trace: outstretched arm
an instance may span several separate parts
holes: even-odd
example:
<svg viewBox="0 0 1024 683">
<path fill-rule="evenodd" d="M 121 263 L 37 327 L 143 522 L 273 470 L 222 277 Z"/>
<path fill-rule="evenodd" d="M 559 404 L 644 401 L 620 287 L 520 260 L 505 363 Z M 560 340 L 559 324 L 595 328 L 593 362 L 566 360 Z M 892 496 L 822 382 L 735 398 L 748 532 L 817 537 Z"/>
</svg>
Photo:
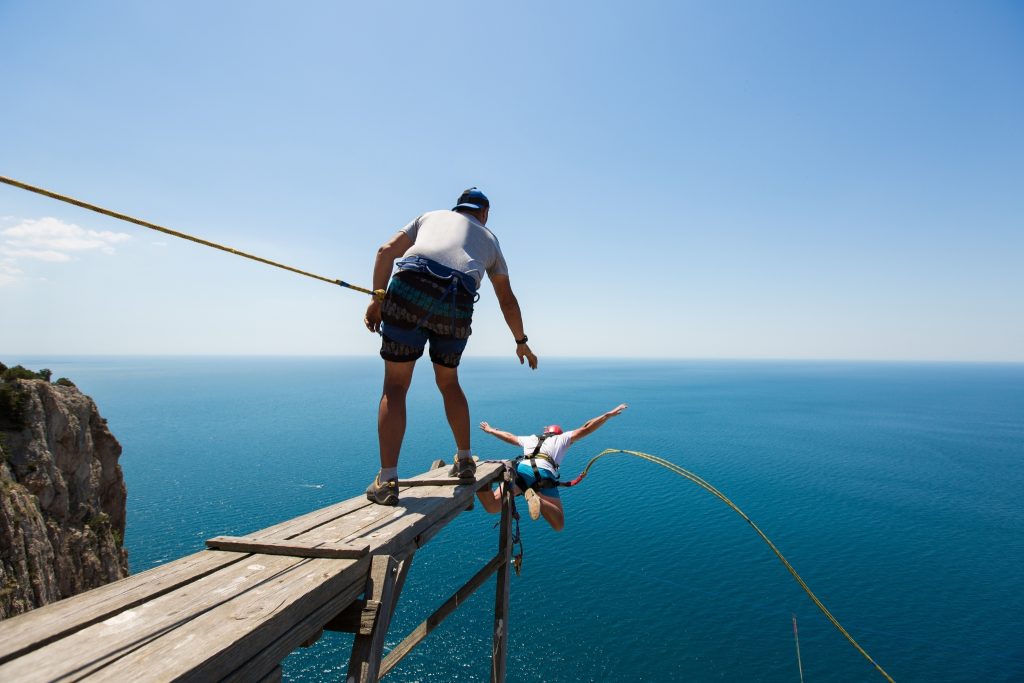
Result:
<svg viewBox="0 0 1024 683">
<path fill-rule="evenodd" d="M 516 446 L 520 445 L 516 436 L 510 433 L 493 428 L 485 420 L 479 425 L 482 430 L 506 442 Z"/>
<path fill-rule="evenodd" d="M 506 322 L 515 339 L 523 339 L 525 335 L 521 311 L 516 297 L 511 288 L 508 275 L 495 275 L 490 277 L 501 311 Z M 517 344 L 516 353 L 522 365 L 524 360 L 528 362 L 531 369 L 537 369 L 537 358 L 527 343 Z"/>
<path fill-rule="evenodd" d="M 628 406 L 627 404 L 620 404 L 619 406 L 599 416 L 590 419 L 580 427 L 573 431 L 572 441 L 574 442 L 588 435 L 599 428 L 609 419 L 622 413 Z"/>
</svg>

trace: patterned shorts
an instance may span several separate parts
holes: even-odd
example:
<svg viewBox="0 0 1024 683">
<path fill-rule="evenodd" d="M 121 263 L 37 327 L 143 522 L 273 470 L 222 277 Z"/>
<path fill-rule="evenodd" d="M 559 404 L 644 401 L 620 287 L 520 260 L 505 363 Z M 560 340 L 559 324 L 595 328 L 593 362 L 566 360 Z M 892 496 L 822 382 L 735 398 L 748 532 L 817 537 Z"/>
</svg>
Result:
<svg viewBox="0 0 1024 683">
<path fill-rule="evenodd" d="M 382 307 L 382 342 L 380 354 L 384 360 L 399 362 L 415 361 L 422 356 L 426 343 L 430 342 L 430 358 L 433 363 L 446 367 L 457 368 L 470 336 L 474 297 L 454 279 L 437 277 L 431 274 L 410 270 L 401 270 L 392 277 Z"/>
</svg>

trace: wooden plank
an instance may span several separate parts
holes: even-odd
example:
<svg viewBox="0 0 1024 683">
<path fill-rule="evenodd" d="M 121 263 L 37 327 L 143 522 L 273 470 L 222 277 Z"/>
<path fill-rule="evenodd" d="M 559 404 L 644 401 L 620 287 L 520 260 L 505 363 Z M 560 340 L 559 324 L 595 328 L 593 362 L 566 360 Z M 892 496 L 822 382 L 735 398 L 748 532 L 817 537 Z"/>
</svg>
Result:
<svg viewBox="0 0 1024 683">
<path fill-rule="evenodd" d="M 399 487 L 430 486 L 435 486 L 440 485 L 445 486 L 470 485 L 476 482 L 473 480 L 454 478 L 427 479 L 399 479 L 398 482 Z"/>
<path fill-rule="evenodd" d="M 358 512 L 361 510 L 379 507 L 369 502 L 364 496 L 361 495 L 280 523 L 256 532 L 250 533 L 247 537 L 258 539 L 291 539 L 314 530 L 331 522 Z M 445 472 L 439 472 L 434 468 L 405 481 L 424 481 L 446 477 Z"/>
<path fill-rule="evenodd" d="M 320 627 L 354 600 L 360 587 L 350 596 L 339 593 L 308 613 L 317 615 L 313 621 L 294 614 L 283 621 L 266 605 L 256 606 L 253 617 L 224 616 L 236 605 L 246 605 L 254 584 L 290 583 L 290 574 L 297 565 L 347 564 L 352 560 L 303 560 L 281 556 L 206 551 L 0 623 L 0 653 L 7 653 L 6 660 L 0 658 L 0 680 L 49 680 L 73 671 L 76 677 L 94 672 L 99 678 L 118 670 L 128 678 L 140 678 L 138 672 L 121 665 L 143 661 L 139 670 L 152 668 L 170 678 L 198 671 L 241 676 L 240 680 L 253 680 L 269 672 L 290 650 L 314 636 Z M 500 465 L 480 464 L 477 481 L 471 486 L 420 485 L 406 490 L 399 508 L 376 507 L 363 499 L 352 499 L 248 535 L 250 539 L 269 541 L 295 540 L 301 546 L 362 542 L 378 553 L 392 551 L 409 558 L 416 548 L 441 529 L 472 497 L 475 490 L 490 483 L 502 469 Z M 221 647 L 221 642 L 211 642 L 195 625 L 209 620 L 244 621 L 244 627 L 256 632 L 272 621 L 271 638 L 238 637 L 239 643 L 248 638 L 248 646 L 227 648 L 247 654 L 253 664 L 243 664 L 221 652 L 204 653 Z M 336 584 L 335 569 L 330 569 L 298 590 L 315 594 L 314 603 L 324 597 L 317 592 L 319 583 Z M 281 587 L 276 605 L 291 605 L 302 599 Z M 441 467 L 417 478 L 445 479 L 446 471 Z M 192 655 L 182 658 L 179 648 L 202 653 L 208 659 L 197 662 Z M 2 664 L 20 653 L 26 654 L 8 666 Z M 245 568 L 258 564 L 264 568 L 255 574 Z M 216 622 L 207 630 L 219 633 Z"/>
<path fill-rule="evenodd" d="M 502 464 L 482 463 L 478 468 L 476 481 L 472 486 L 448 487 L 419 487 L 409 490 L 402 498 L 400 504 L 404 509 L 403 513 L 393 515 L 379 523 L 369 524 L 340 538 L 340 542 L 355 544 L 362 542 L 370 543 L 372 554 L 389 554 L 402 557 L 418 548 L 465 508 L 469 501 L 474 498 L 476 490 L 490 485 L 504 470 Z M 341 525 L 337 525 L 332 531 L 342 531 Z"/>
<path fill-rule="evenodd" d="M 309 558 L 344 559 L 357 559 L 368 554 L 369 545 L 365 544 L 355 545 L 320 542 L 316 544 L 302 544 L 293 540 L 281 541 L 265 540 L 261 541 L 245 537 L 218 536 L 207 540 L 206 544 L 210 549 L 236 552 L 265 554 Z"/>
<path fill-rule="evenodd" d="M 399 595 L 395 591 L 396 581 L 399 569 L 399 563 L 394 557 L 378 555 L 374 557 L 365 592 L 368 600 L 377 600 L 380 606 L 370 632 L 357 634 L 353 644 L 347 674 L 347 683 L 376 683 L 378 676 L 385 637 L 388 630 L 394 603 Z"/>
<path fill-rule="evenodd" d="M 200 552 L 107 585 L 0 622 L 0 664 L 87 627 L 125 612 L 229 565 L 247 559 L 237 554 Z M 307 534 L 334 521 L 373 508 L 379 510 L 379 516 L 391 515 L 391 510 L 372 505 L 363 497 L 347 500 L 250 534 L 253 540 L 288 539 Z M 440 478 L 444 472 L 432 470 L 415 479 Z"/>
<path fill-rule="evenodd" d="M 77 631 L 131 609 L 240 561 L 245 557 L 234 553 L 221 553 L 202 551 L 171 563 L 154 568 L 0 622 L 0 665 L 33 649 L 37 649 Z"/>
<path fill-rule="evenodd" d="M 501 563 L 506 560 L 499 554 L 493 558 L 478 571 L 475 575 L 423 622 L 412 631 L 401 643 L 391 650 L 381 663 L 380 674 L 381 679 L 387 675 L 399 662 L 452 612 L 460 605 L 496 571 Z"/>
<path fill-rule="evenodd" d="M 193 669 L 232 647 L 245 658 L 261 649 L 241 646 L 246 630 L 256 630 L 261 621 L 277 621 L 286 606 L 311 596 L 313 603 L 326 591 L 324 600 L 343 591 L 349 583 L 357 586 L 353 598 L 357 595 L 369 566 L 369 560 L 316 560 L 260 555 L 226 568 L 111 618 L 88 627 L 0 666 L 0 680 L 52 680 L 70 672 L 117 680 L 168 679 Z M 222 672 L 226 675 L 241 664 L 237 662 Z"/>
<path fill-rule="evenodd" d="M 313 530 L 334 520 L 357 512 L 372 505 L 364 496 L 359 496 L 311 512 L 296 518 L 290 519 L 267 528 L 246 534 L 247 537 L 258 539 L 290 539 Z"/>
<path fill-rule="evenodd" d="M 286 632 L 224 679 L 225 683 L 249 683 L 262 672 L 282 661 L 295 649 L 309 638 L 308 634 L 318 631 L 320 626 L 352 602 L 363 590 L 365 583 L 365 577 L 361 577 L 359 581 L 353 584 L 343 593 L 336 596 L 319 608 L 307 613 Z"/>
<path fill-rule="evenodd" d="M 362 589 L 369 566 L 369 557 L 358 560 L 306 559 L 278 575 L 176 627 L 168 637 L 159 637 L 112 663 L 102 671 L 103 678 L 114 681 L 134 680 L 164 681 L 172 679 L 201 682 L 224 679 L 245 667 L 256 654 L 269 650 L 278 657 L 276 662 L 267 661 L 267 665 L 275 665 L 308 638 L 320 625 L 305 619 L 310 612 L 317 612 L 324 620 L 354 599 Z M 256 559 L 270 561 L 292 558 L 259 555 Z"/>
<path fill-rule="evenodd" d="M 499 555 L 504 559 L 498 568 L 495 604 L 491 683 L 504 683 L 506 675 L 508 636 L 508 626 L 510 595 L 510 567 L 512 556 L 512 521 L 513 487 L 506 473 L 499 538 Z"/>
</svg>

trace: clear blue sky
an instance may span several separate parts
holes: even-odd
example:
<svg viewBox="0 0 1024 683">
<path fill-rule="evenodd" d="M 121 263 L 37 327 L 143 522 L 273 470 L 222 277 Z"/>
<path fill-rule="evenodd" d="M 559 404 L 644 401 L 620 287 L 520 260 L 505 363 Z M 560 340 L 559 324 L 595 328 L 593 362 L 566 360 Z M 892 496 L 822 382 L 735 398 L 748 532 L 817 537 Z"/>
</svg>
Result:
<svg viewBox="0 0 1024 683">
<path fill-rule="evenodd" d="M 535 352 L 544 356 L 1024 360 L 1024 4 L 1017 2 L 620 2 L 612 3 L 348 2 L 46 2 L 1 0 L 0 13 L 0 173 L 328 276 L 368 285 L 375 248 L 425 209 L 449 208 L 462 188 L 477 184 L 492 197 L 491 226 L 502 242 Z M 0 185 L 0 355 L 66 353 L 155 354 L 375 354 L 379 342 L 360 325 L 366 297 Z M 469 353 L 512 356 L 512 340 L 486 284 Z"/>
</svg>

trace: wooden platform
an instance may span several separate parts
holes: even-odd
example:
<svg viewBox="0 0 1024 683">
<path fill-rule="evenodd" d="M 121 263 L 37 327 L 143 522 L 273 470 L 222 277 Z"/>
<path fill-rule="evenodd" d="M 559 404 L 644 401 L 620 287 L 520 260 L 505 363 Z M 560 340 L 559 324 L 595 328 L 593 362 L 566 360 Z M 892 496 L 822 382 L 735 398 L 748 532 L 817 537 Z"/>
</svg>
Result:
<svg viewBox="0 0 1024 683">
<path fill-rule="evenodd" d="M 108 585 L 0 622 L 0 681 L 148 681 L 193 680 L 273 681 L 281 677 L 280 663 L 294 648 L 314 642 L 325 628 L 357 632 L 350 663 L 349 680 L 378 680 L 384 637 L 414 553 L 473 502 L 475 491 L 498 480 L 505 471 L 500 464 L 480 463 L 474 484 L 454 485 L 441 467 L 415 477 L 415 484 L 401 489 L 400 507 L 376 506 L 360 496 L 239 538 L 213 538 L 210 543 L 223 549 L 208 549 Z M 460 592 L 471 591 L 496 570 L 499 575 L 496 604 L 494 680 L 504 679 L 510 548 L 510 502 L 506 500 L 497 555 Z M 403 644 L 408 652 L 420 639 L 415 631 Z M 426 622 L 418 629 L 424 637 L 433 626 Z M 398 660 L 390 657 L 385 672 Z"/>
</svg>

